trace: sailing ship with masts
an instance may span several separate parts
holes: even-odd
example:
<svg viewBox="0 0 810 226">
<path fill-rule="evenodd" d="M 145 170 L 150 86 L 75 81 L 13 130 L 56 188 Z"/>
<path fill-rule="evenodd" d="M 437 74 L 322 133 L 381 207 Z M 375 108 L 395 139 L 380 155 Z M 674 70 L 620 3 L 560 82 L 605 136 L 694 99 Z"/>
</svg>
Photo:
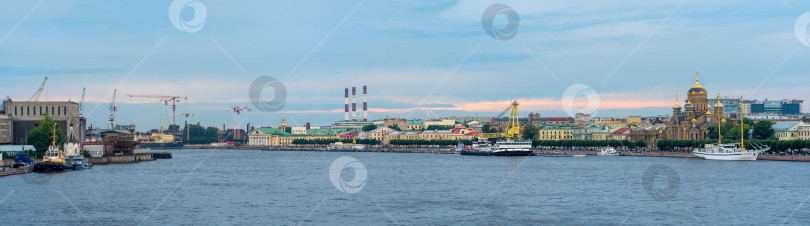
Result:
<svg viewBox="0 0 810 226">
<path fill-rule="evenodd" d="M 744 114 L 740 108 L 739 114 L 740 138 L 740 143 L 724 144 L 722 142 L 722 135 L 720 131 L 720 124 L 718 124 L 718 140 L 717 144 L 706 144 L 705 147 L 696 149 L 693 152 L 694 155 L 700 158 L 712 160 L 740 160 L 755 161 L 761 153 L 769 150 L 770 148 L 765 145 L 758 145 L 752 143 L 753 149 L 746 149 L 745 144 Z M 742 97 L 740 97 L 740 101 L 742 102 Z M 721 123 L 725 122 L 724 118 Z"/>
</svg>

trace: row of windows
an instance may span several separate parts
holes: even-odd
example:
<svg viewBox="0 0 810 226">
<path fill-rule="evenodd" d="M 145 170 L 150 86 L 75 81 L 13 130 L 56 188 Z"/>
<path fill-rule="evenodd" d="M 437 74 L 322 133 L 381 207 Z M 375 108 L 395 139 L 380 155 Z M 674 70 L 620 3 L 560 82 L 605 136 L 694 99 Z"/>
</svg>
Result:
<svg viewBox="0 0 810 226">
<path fill-rule="evenodd" d="M 45 113 L 52 115 L 67 115 L 67 111 L 65 106 L 56 107 L 54 106 L 27 106 L 24 107 L 20 106 L 15 106 L 14 115 L 28 115 L 26 116 L 35 115 L 42 115 Z"/>
<path fill-rule="evenodd" d="M 559 131 L 541 131 L 541 134 L 569 134 L 572 132 L 570 131 L 561 131 L 563 132 Z"/>
</svg>

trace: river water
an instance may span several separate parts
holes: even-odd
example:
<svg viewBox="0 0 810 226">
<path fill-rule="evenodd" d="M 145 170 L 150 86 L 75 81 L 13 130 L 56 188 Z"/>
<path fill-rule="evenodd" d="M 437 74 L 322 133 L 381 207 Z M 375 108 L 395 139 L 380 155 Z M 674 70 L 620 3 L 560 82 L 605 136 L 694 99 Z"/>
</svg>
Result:
<svg viewBox="0 0 810 226">
<path fill-rule="evenodd" d="M 173 150 L 173 159 L 128 164 L 98 165 L 89 170 L 52 174 L 26 174 L 0 178 L 0 199 L 2 224 L 137 225 L 191 224 L 196 225 L 245 224 L 366 225 L 395 224 L 421 225 L 474 224 L 498 225 L 511 224 L 599 224 L 612 225 L 629 224 L 712 225 L 767 224 L 810 225 L 810 205 L 804 204 L 810 196 L 810 163 L 769 161 L 744 162 L 673 158 L 589 156 L 585 158 L 559 157 L 496 157 L 431 154 L 328 152 L 290 152 L 243 150 Z"/>
</svg>

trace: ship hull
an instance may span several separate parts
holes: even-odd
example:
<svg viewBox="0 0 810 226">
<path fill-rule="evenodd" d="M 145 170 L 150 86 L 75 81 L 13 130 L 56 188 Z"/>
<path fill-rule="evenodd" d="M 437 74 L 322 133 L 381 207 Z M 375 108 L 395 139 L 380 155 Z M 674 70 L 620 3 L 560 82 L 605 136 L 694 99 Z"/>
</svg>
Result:
<svg viewBox="0 0 810 226">
<path fill-rule="evenodd" d="M 44 162 L 40 162 L 35 164 L 34 163 L 33 170 L 34 172 L 45 173 L 57 172 L 61 172 L 72 169 L 71 168 L 71 167 L 63 163 Z"/>
<path fill-rule="evenodd" d="M 184 146 L 185 145 L 181 142 L 176 142 L 174 143 L 142 143 L 138 144 L 139 148 L 149 148 L 153 149 L 170 148 L 180 148 Z"/>
<path fill-rule="evenodd" d="M 712 153 L 698 152 L 694 152 L 694 155 L 700 158 L 711 160 L 720 160 L 743 161 L 753 161 L 757 160 L 758 153 L 752 152 L 747 152 L 725 153 Z"/>
<path fill-rule="evenodd" d="M 488 156 L 492 155 L 492 152 L 488 151 L 461 151 L 460 154 L 463 155 L 483 156 Z"/>
<path fill-rule="evenodd" d="M 530 150 L 508 150 L 504 151 L 497 151 L 492 153 L 493 156 L 528 156 L 532 155 L 533 152 Z"/>
</svg>

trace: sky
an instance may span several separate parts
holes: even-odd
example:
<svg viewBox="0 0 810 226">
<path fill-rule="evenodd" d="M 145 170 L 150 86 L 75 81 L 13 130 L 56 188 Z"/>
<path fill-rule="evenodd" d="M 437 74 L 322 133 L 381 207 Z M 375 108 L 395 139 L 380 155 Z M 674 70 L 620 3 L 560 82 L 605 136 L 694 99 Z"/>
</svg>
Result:
<svg viewBox="0 0 810 226">
<path fill-rule="evenodd" d="M 159 127 L 166 110 L 159 99 L 128 97 L 124 95 L 164 95 L 188 97 L 177 104 L 177 113 L 193 113 L 187 121 L 208 126 L 277 126 L 282 117 L 292 126 L 305 124 L 324 125 L 343 119 L 344 88 L 368 86 L 369 119 L 391 117 L 425 118 L 429 109 L 437 116 L 496 116 L 513 100 L 520 102 L 521 117 L 533 111 L 546 116 L 566 116 L 576 111 L 602 116 L 653 115 L 670 113 L 677 94 L 682 98 L 695 81 L 695 73 L 700 72 L 700 81 L 712 97 L 718 95 L 762 99 L 810 99 L 810 47 L 806 30 L 810 21 L 800 17 L 810 11 L 810 2 L 793 0 L 709 1 L 442 1 L 386 1 L 364 0 L 334 1 L 215 1 L 211 0 L 137 1 L 8 0 L 0 2 L 0 95 L 16 100 L 29 100 L 47 75 L 48 81 L 41 101 L 81 100 L 82 88 L 86 88 L 85 113 L 89 123 L 105 128 L 113 93 L 116 89 L 117 124 L 134 124 L 141 130 Z M 495 29 L 518 28 L 510 37 L 487 34 L 487 17 Z M 250 86 L 266 76 L 276 79 L 286 92 L 279 92 L 277 87 Z M 251 108 L 236 119 L 231 106 Z M 500 3 L 506 10 L 485 15 L 489 7 Z M 278 108 L 264 109 L 262 103 L 271 103 Z M 187 118 L 178 116 L 178 125 Z M 259 98 L 250 98 L 253 91 Z"/>
</svg>

